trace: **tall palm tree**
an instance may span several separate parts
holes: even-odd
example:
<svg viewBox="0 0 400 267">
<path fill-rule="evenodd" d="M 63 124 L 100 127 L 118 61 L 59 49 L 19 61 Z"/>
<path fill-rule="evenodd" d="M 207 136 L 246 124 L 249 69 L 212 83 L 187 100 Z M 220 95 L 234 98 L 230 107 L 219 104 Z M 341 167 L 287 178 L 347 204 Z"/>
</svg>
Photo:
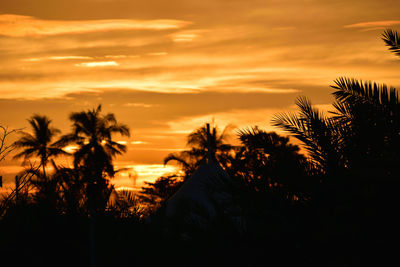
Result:
<svg viewBox="0 0 400 267">
<path fill-rule="evenodd" d="M 303 143 L 313 159 L 321 166 L 324 171 L 345 168 L 351 168 L 377 170 L 383 170 L 382 165 L 392 168 L 387 173 L 393 173 L 394 167 L 400 158 L 400 153 L 397 149 L 400 145 L 400 99 L 398 95 L 398 91 L 394 88 L 370 82 L 365 82 L 342 77 L 335 80 L 335 85 L 331 86 L 335 90 L 333 94 L 335 98 L 333 117 L 327 117 L 313 107 L 309 101 L 303 97 L 298 99 L 296 103 L 300 110 L 299 115 L 279 114 L 273 118 L 273 123 L 291 133 Z M 400 36 L 398 32 L 389 29 L 384 32 L 382 38 L 391 51 L 400 57 Z"/>
<path fill-rule="evenodd" d="M 126 152 L 126 146 L 112 140 L 114 134 L 118 133 L 123 136 L 130 136 L 129 128 L 126 125 L 118 123 L 114 114 L 110 113 L 103 115 L 101 113 L 101 104 L 95 109 L 86 111 L 70 113 L 70 119 L 73 123 L 72 128 L 72 133 L 62 136 L 57 144 L 63 146 L 70 144 L 74 144 L 78 145 L 78 149 L 73 153 L 75 169 L 82 168 L 84 169 L 86 179 L 88 194 L 92 196 L 94 202 L 99 202 L 102 204 L 95 204 L 102 209 L 105 207 L 112 190 L 105 176 L 112 178 L 115 172 L 112 160 L 115 156 Z"/>
<path fill-rule="evenodd" d="M 28 121 L 31 126 L 32 130 L 32 134 L 27 132 L 22 132 L 23 136 L 15 142 L 15 146 L 24 150 L 15 155 L 14 158 L 19 158 L 23 157 L 25 161 L 32 157 L 40 157 L 40 165 L 42 169 L 43 173 L 42 177 L 46 180 L 46 167 L 51 157 L 60 155 L 61 154 L 68 154 L 60 148 L 56 143 L 52 143 L 52 139 L 60 132 L 60 130 L 50 126 L 51 121 L 48 117 L 35 114 Z"/>
<path fill-rule="evenodd" d="M 357 198 L 378 203 L 378 198 L 371 198 L 376 195 L 385 202 L 397 203 L 395 190 L 400 172 L 400 108 L 400 100 L 397 89 L 388 86 L 346 78 L 338 78 L 332 88 L 336 90 L 333 94 L 336 100 L 333 106 L 335 110 L 329 118 L 312 106 L 306 98 L 300 98 L 296 101 L 300 111 L 297 115 L 285 114 L 278 114 L 273 119 L 274 126 L 279 126 L 291 133 L 298 139 L 303 142 L 311 157 L 321 169 L 326 181 L 330 181 L 323 194 L 329 197 L 328 191 L 335 194 L 334 198 L 343 202 L 352 203 L 351 199 Z M 383 35 L 383 39 L 391 51 L 400 56 L 399 35 L 396 31 L 387 30 Z"/>
<path fill-rule="evenodd" d="M 115 156 L 126 152 L 126 146 L 112 140 L 113 134 L 118 133 L 124 136 L 130 136 L 130 132 L 127 126 L 117 122 L 114 114 L 110 113 L 103 115 L 101 113 L 101 104 L 95 109 L 86 111 L 70 113 L 70 119 L 73 123 L 72 128 L 72 133 L 63 136 L 57 143 L 64 145 L 75 144 L 79 147 L 74 154 L 74 165 L 96 165 L 97 171 L 102 172 L 106 172 L 111 178 L 115 172 L 112 164 L 112 160 Z"/>
</svg>

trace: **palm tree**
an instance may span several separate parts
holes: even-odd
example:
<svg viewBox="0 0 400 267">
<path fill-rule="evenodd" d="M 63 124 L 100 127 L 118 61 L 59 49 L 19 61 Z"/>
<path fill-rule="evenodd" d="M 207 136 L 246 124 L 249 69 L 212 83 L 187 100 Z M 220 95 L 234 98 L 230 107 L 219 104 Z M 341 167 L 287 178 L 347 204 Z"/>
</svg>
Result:
<svg viewBox="0 0 400 267">
<path fill-rule="evenodd" d="M 316 166 L 322 173 L 330 175 L 335 173 L 344 167 L 344 163 L 341 154 L 342 145 L 341 134 L 344 130 L 342 126 L 333 119 L 326 116 L 320 111 L 312 106 L 310 100 L 305 97 L 300 97 L 296 100 L 296 104 L 300 110 L 298 114 L 287 114 L 283 113 L 275 115 L 272 120 L 273 125 L 280 127 L 287 131 L 303 143 L 305 148 L 316 164 Z"/>
<path fill-rule="evenodd" d="M 221 165 L 225 167 L 229 164 L 230 154 L 233 148 L 233 146 L 225 142 L 228 136 L 229 131 L 232 129 L 232 125 L 226 126 L 222 133 L 219 133 L 219 129 L 215 126 L 213 126 L 208 137 L 207 124 L 190 133 L 187 139 L 187 146 L 191 149 L 176 153 L 170 153 L 164 160 L 164 165 L 171 161 L 176 161 L 182 168 L 186 177 L 190 176 L 198 166 L 206 162 L 209 154 L 213 160 L 217 160 Z"/>
<path fill-rule="evenodd" d="M 400 145 L 400 100 L 396 89 L 389 86 L 342 77 L 335 80 L 335 85 L 331 86 L 335 90 L 333 94 L 336 100 L 333 106 L 335 110 L 332 117 L 327 117 L 313 107 L 308 99 L 304 97 L 299 98 L 296 103 L 300 110 L 299 115 L 279 114 L 273 118 L 273 123 L 291 133 L 298 139 L 303 142 L 310 155 L 325 173 L 345 168 L 363 170 L 366 174 L 371 171 L 382 170 L 382 165 L 390 168 L 387 173 L 400 172 L 395 167 L 400 157 L 398 149 Z M 400 57 L 400 36 L 398 32 L 391 30 L 385 30 L 382 38 L 391 51 Z"/>
<path fill-rule="evenodd" d="M 333 104 L 336 110 L 333 114 L 336 121 L 345 126 L 346 131 L 342 131 L 342 137 L 346 149 L 344 152 L 347 158 L 347 167 L 365 168 L 367 166 L 372 169 L 384 166 L 389 166 L 388 163 L 398 165 L 392 161 L 400 159 L 400 154 L 397 150 L 400 144 L 400 101 L 396 88 L 388 88 L 385 84 L 379 85 L 375 83 L 358 81 L 353 79 L 343 78 L 338 78 L 332 87 L 337 90 L 333 93 L 337 101 Z"/>
<path fill-rule="evenodd" d="M 106 172 L 111 178 L 115 172 L 112 164 L 112 160 L 115 156 L 126 152 L 126 146 L 112 140 L 113 134 L 118 133 L 124 136 L 130 136 L 129 128 L 126 125 L 120 124 L 116 121 L 115 115 L 111 113 L 104 115 L 101 114 L 101 104 L 95 109 L 93 109 L 86 112 L 74 112 L 70 115 L 70 119 L 73 123 L 72 128 L 72 133 L 63 136 L 58 142 L 58 144 L 66 145 L 71 144 L 77 144 L 79 147 L 74 154 L 74 165 L 96 165 L 97 171 Z"/>
<path fill-rule="evenodd" d="M 45 116 L 41 116 L 36 114 L 31 117 L 28 121 L 32 128 L 33 133 L 23 132 L 23 136 L 15 142 L 15 146 L 24 150 L 13 157 L 15 158 L 19 158 L 23 157 L 25 162 L 28 158 L 35 157 L 40 157 L 40 167 L 42 168 L 43 174 L 42 176 L 45 181 L 46 179 L 46 167 L 51 157 L 60 155 L 61 154 L 68 154 L 60 148 L 56 143 L 52 143 L 52 139 L 61 131 L 50 126 L 51 120 Z"/>
<path fill-rule="evenodd" d="M 105 176 L 112 178 L 115 172 L 112 160 L 115 156 L 126 152 L 126 146 L 112 140 L 113 134 L 118 133 L 123 136 L 130 136 L 129 128 L 126 125 L 118 123 L 114 114 L 110 113 L 103 115 L 101 113 L 101 104 L 95 109 L 86 111 L 70 113 L 70 119 L 73 123 L 72 128 L 72 133 L 63 136 L 57 143 L 58 145 L 65 146 L 69 144 L 75 144 L 79 147 L 73 155 L 75 169 L 83 168 L 88 185 L 88 194 L 95 198 L 94 202 L 101 202 L 100 207 L 104 208 L 112 191 Z"/>
<path fill-rule="evenodd" d="M 329 182 L 320 196 L 332 196 L 330 201 L 334 204 L 338 201 L 351 205 L 355 203 L 351 199 L 358 199 L 376 203 L 397 203 L 397 195 L 395 190 L 400 172 L 400 111 L 400 100 L 397 90 L 386 85 L 346 78 L 338 78 L 332 88 L 336 90 L 333 94 L 336 100 L 333 106 L 335 110 L 329 118 L 312 106 L 309 100 L 303 97 L 298 99 L 299 114 L 278 114 L 273 119 L 274 125 L 281 127 L 292 134 L 304 144 L 313 160 L 320 169 L 324 179 Z M 399 35 L 396 31 L 387 30 L 383 35 L 383 39 L 393 52 L 400 56 Z"/>
</svg>

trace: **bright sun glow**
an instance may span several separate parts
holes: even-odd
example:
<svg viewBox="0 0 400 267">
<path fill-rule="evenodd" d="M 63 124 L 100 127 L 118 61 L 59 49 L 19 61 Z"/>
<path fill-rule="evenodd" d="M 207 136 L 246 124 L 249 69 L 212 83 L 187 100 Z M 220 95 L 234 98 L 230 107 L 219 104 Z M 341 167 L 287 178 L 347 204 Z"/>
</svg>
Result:
<svg viewBox="0 0 400 267">
<path fill-rule="evenodd" d="M 64 150 L 69 153 L 74 153 L 78 148 L 79 147 L 72 145 L 68 145 L 70 146 L 64 147 Z"/>
</svg>

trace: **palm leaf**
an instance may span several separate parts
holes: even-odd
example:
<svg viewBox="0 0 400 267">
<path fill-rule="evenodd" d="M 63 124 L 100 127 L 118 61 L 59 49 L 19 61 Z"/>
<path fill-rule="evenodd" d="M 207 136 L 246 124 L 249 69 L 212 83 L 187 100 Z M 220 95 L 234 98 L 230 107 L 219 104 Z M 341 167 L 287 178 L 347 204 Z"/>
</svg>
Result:
<svg viewBox="0 0 400 267">
<path fill-rule="evenodd" d="M 389 48 L 389 50 L 396 54 L 398 56 L 400 56 L 400 34 L 396 31 L 390 30 L 392 29 L 388 29 L 382 34 L 382 38 L 383 40 Z"/>
</svg>

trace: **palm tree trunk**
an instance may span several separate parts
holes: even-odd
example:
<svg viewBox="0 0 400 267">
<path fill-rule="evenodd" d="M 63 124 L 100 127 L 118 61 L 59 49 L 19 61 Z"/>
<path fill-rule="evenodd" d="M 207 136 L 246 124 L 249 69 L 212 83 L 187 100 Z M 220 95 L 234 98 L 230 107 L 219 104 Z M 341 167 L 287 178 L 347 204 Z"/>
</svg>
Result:
<svg viewBox="0 0 400 267">
<path fill-rule="evenodd" d="M 47 179 L 46 174 L 46 168 L 45 170 L 46 166 L 47 158 L 46 152 L 45 150 L 41 157 L 41 163 L 43 171 L 43 181 L 45 181 L 47 180 L 46 177 Z"/>
</svg>

